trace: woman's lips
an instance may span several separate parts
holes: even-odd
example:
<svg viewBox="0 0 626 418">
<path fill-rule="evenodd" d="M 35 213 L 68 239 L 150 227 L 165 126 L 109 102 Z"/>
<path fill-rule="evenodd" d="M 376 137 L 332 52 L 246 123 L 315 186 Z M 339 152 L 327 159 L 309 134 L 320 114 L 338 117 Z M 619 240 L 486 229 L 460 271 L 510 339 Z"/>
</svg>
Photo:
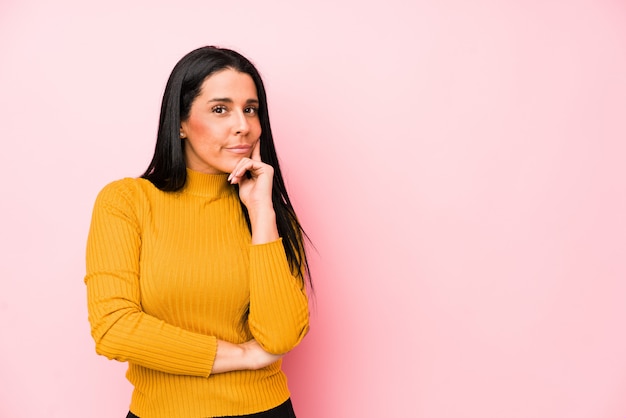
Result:
<svg viewBox="0 0 626 418">
<path fill-rule="evenodd" d="M 251 146 L 249 145 L 236 145 L 238 146 L 227 147 L 226 149 L 231 152 L 238 154 L 249 154 L 251 150 Z"/>
</svg>

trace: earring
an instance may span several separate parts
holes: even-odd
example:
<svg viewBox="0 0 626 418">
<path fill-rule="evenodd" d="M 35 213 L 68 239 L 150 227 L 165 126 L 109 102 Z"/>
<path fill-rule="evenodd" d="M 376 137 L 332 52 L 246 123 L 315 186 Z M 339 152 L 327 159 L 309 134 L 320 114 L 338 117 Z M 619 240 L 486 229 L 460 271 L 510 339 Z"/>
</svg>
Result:
<svg viewBox="0 0 626 418">
<path fill-rule="evenodd" d="M 179 134 L 181 139 L 184 139 L 185 137 L 184 133 L 181 131 Z"/>
</svg>

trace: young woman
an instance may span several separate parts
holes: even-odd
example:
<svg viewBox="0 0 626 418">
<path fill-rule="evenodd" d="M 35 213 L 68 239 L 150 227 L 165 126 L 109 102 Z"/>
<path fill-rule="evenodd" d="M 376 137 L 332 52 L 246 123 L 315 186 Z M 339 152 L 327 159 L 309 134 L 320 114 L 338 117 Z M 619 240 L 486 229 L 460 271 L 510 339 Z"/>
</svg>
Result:
<svg viewBox="0 0 626 418">
<path fill-rule="evenodd" d="M 187 54 L 173 69 L 164 92 L 154 158 L 141 178 L 128 178 L 108 184 L 97 197 L 87 244 L 87 284 L 89 316 L 97 353 L 115 360 L 129 362 L 127 377 L 134 387 L 128 418 L 197 418 L 230 416 L 295 417 L 280 359 L 303 339 L 310 327 L 306 283 L 310 278 L 302 231 L 283 183 L 270 126 L 265 90 L 259 74 L 249 60 L 232 50 L 204 46 Z"/>
</svg>

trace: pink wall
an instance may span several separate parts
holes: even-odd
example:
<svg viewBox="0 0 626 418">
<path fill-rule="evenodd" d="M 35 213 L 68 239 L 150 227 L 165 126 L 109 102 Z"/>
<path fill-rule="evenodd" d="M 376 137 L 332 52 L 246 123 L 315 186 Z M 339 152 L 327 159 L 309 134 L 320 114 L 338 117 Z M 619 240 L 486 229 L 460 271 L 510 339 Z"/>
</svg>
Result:
<svg viewBox="0 0 626 418">
<path fill-rule="evenodd" d="M 0 3 L 0 117 L 2 121 L 0 251 L 0 417 L 123 417 L 131 394 L 122 366 L 95 355 L 86 319 L 83 257 L 91 208 L 98 189 L 113 179 L 141 174 L 151 155 L 162 87 L 174 63 L 186 52 L 205 43 L 233 47 L 252 57 L 265 75 L 279 149 L 294 200 L 319 252 L 313 256 L 317 295 L 311 334 L 286 362 L 299 418 L 387 417 L 604 418 L 626 416 L 626 85 L 626 4 L 617 0 L 533 1 L 464 0 L 359 2 L 300 2 L 115 1 L 110 2 L 7 0 Z"/>
</svg>

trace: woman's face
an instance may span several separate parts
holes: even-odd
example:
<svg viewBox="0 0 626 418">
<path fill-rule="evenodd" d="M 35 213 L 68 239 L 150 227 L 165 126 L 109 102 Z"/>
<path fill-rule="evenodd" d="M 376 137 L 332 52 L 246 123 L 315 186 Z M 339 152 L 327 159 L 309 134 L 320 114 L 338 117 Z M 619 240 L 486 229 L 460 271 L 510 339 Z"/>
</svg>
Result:
<svg viewBox="0 0 626 418">
<path fill-rule="evenodd" d="M 247 74 L 231 69 L 225 69 L 211 75 L 203 82 L 200 93 L 192 103 L 188 118 L 181 122 L 181 136 L 185 141 L 184 148 L 187 168 L 208 174 L 230 173 L 241 158 L 251 156 L 252 149 L 260 137 L 261 129 L 258 113 L 259 104 L 256 87 L 252 78 Z"/>
</svg>

